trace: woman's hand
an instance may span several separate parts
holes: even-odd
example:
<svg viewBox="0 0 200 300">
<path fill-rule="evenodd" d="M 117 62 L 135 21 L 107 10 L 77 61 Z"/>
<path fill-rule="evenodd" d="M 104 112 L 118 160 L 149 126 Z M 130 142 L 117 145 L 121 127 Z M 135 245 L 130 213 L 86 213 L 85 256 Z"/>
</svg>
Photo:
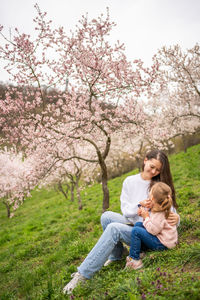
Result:
<svg viewBox="0 0 200 300">
<path fill-rule="evenodd" d="M 140 201 L 140 204 L 144 207 L 149 208 L 147 209 L 152 208 L 152 201 L 149 199 L 145 199 L 147 200 Z"/>
<path fill-rule="evenodd" d="M 175 213 L 171 212 L 170 213 L 167 219 L 168 224 L 172 226 L 177 225 L 177 224 L 179 221 L 179 215 Z"/>
</svg>

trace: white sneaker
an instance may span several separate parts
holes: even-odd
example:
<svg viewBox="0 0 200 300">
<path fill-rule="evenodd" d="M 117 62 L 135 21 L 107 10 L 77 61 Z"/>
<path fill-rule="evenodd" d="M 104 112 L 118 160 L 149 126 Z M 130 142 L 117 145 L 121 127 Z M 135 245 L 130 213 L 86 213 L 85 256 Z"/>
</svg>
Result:
<svg viewBox="0 0 200 300">
<path fill-rule="evenodd" d="M 104 264 L 104 266 L 107 266 L 113 262 L 113 260 L 108 259 Z"/>
<path fill-rule="evenodd" d="M 74 273 L 76 274 L 71 274 L 74 275 L 72 280 L 63 288 L 63 293 L 66 294 L 71 294 L 74 289 L 78 284 L 78 283 L 86 280 L 87 279 L 78 272 Z"/>
<path fill-rule="evenodd" d="M 123 257 L 129 255 L 129 251 L 126 246 L 124 246 L 122 255 Z M 113 261 L 113 260 L 108 259 L 104 264 L 104 266 L 106 266 L 110 265 Z"/>
<path fill-rule="evenodd" d="M 73 278 L 77 272 L 75 272 L 71 274 L 71 278 Z"/>
</svg>

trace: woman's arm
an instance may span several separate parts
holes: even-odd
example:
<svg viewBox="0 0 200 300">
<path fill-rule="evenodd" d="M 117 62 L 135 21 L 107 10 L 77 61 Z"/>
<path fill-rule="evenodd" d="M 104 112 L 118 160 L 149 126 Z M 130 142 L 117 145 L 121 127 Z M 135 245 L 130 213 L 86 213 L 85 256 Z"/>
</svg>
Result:
<svg viewBox="0 0 200 300">
<path fill-rule="evenodd" d="M 180 224 L 180 217 L 177 213 L 171 212 L 170 213 L 167 219 L 168 224 L 172 226 L 176 225 L 179 226 Z"/>
<path fill-rule="evenodd" d="M 129 189 L 127 179 L 125 179 L 123 183 L 122 190 L 120 198 L 121 204 L 121 209 L 122 213 L 125 217 L 130 218 L 135 217 L 137 214 L 138 207 L 136 202 L 135 204 L 131 202 Z M 133 194 L 133 191 L 132 192 Z"/>
<path fill-rule="evenodd" d="M 173 206 L 171 209 L 171 211 L 168 218 L 167 219 L 168 224 L 172 226 L 176 225 L 179 226 L 180 224 L 180 218 L 179 214 L 177 214 L 176 210 Z"/>
</svg>

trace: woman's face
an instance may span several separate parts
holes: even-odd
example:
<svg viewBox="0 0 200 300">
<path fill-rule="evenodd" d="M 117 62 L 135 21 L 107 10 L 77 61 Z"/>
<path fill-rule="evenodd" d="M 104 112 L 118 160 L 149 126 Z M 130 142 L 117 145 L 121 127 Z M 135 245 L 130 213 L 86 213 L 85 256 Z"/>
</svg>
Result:
<svg viewBox="0 0 200 300">
<path fill-rule="evenodd" d="M 160 173 L 162 165 L 160 161 L 156 159 L 153 158 L 148 160 L 149 159 L 145 158 L 144 163 L 144 170 L 143 172 L 146 178 L 150 180 L 151 178 L 152 180 L 152 177 L 156 176 Z"/>
</svg>

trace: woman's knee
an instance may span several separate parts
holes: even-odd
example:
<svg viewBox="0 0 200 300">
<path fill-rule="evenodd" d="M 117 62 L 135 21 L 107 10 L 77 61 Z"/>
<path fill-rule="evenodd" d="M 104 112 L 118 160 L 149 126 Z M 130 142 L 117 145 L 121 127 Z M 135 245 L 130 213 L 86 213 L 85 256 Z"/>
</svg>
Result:
<svg viewBox="0 0 200 300">
<path fill-rule="evenodd" d="M 120 231 L 119 226 L 121 224 L 115 223 L 111 223 L 107 225 L 106 230 L 106 231 L 114 241 L 118 242 L 119 240 L 120 235 Z"/>
<path fill-rule="evenodd" d="M 101 215 L 101 219 L 99 220 L 101 220 L 101 224 L 103 228 L 107 226 L 110 222 L 110 213 L 113 213 L 111 211 L 107 211 L 105 212 Z"/>
</svg>

